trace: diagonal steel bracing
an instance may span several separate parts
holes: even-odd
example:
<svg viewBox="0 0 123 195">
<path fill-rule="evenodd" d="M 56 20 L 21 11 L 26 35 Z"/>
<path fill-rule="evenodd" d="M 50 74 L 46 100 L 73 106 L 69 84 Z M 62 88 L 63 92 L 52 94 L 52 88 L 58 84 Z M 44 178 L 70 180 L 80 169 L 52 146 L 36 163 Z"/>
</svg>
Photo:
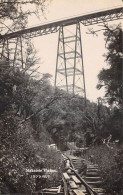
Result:
<svg viewBox="0 0 123 195">
<path fill-rule="evenodd" d="M 23 44 L 24 46 L 24 41 L 21 36 L 13 39 L 3 39 L 0 45 L 0 59 L 2 59 L 7 62 L 7 65 L 20 68 L 21 69 L 25 68 L 25 62 L 23 52 L 24 54 L 24 49 Z"/>
<path fill-rule="evenodd" d="M 25 68 L 26 61 L 23 54 L 25 53 L 23 45 L 24 45 L 24 41 L 34 37 L 45 35 L 52 33 L 55 33 L 59 31 L 58 47 L 57 52 L 56 72 L 55 77 L 55 86 L 59 87 L 73 94 L 77 94 L 81 95 L 86 98 L 85 82 L 84 73 L 83 57 L 82 50 L 82 46 L 80 28 L 80 22 L 85 26 L 87 26 L 110 21 L 122 19 L 123 17 L 123 7 L 114 7 L 116 8 L 111 8 L 107 10 L 101 10 L 96 12 L 83 14 L 69 18 L 57 21 L 46 23 L 48 24 L 42 24 L 38 26 L 32 27 L 14 32 L 2 35 L 0 35 L 0 66 L 3 59 L 2 64 L 3 64 L 15 67 Z M 69 29 L 73 25 L 73 30 Z M 67 30 L 66 32 L 66 28 L 68 28 Z"/>
<path fill-rule="evenodd" d="M 22 36 L 26 38 L 31 38 L 57 32 L 61 26 L 68 26 L 80 22 L 84 25 L 86 26 L 91 25 L 97 24 L 120 19 L 123 19 L 123 8 L 121 7 L 116 7 L 114 8 L 109 8 L 108 10 L 104 10 L 96 11 L 95 12 L 82 14 L 78 16 L 74 16 L 70 18 L 64 18 L 66 19 L 51 22 L 39 25 L 39 26 L 32 27 L 14 32 L 2 35 L 0 35 L 0 40 L 5 39 L 10 39 L 15 38 L 19 36 Z"/>
<path fill-rule="evenodd" d="M 81 36 L 80 27 L 80 23 L 78 23 L 68 27 L 64 26 L 61 27 L 59 31 L 58 45 L 57 54 L 56 68 L 55 81 L 55 88 L 56 86 L 62 89 L 64 89 L 68 92 L 74 94 L 72 95 L 77 94 L 81 95 L 86 98 L 85 84 L 84 71 L 83 59 L 82 48 Z"/>
</svg>

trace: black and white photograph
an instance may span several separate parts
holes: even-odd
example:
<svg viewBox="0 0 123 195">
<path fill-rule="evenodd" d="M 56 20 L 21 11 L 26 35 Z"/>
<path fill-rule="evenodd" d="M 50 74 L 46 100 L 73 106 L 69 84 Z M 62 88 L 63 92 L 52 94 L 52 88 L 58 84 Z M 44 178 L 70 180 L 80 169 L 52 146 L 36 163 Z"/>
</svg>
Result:
<svg viewBox="0 0 123 195">
<path fill-rule="evenodd" d="M 123 0 L 0 0 L 0 136 L 0 195 L 123 195 L 123 85 Z"/>
</svg>

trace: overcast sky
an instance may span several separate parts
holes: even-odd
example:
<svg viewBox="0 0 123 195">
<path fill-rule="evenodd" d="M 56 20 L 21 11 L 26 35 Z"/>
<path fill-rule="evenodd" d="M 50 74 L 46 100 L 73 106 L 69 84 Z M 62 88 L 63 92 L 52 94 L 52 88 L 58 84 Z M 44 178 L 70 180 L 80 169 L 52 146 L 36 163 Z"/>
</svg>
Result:
<svg viewBox="0 0 123 195">
<path fill-rule="evenodd" d="M 96 101 L 97 97 L 103 97 L 105 91 L 101 90 L 100 91 L 96 89 L 96 86 L 98 82 L 97 76 L 100 70 L 104 67 L 106 67 L 106 65 L 104 61 L 105 60 L 103 56 L 102 55 L 106 52 L 105 48 L 105 44 L 103 34 L 103 32 L 99 32 L 98 36 L 94 36 L 89 34 L 87 34 L 88 30 L 89 27 L 85 27 L 81 24 L 81 30 L 83 46 L 83 52 L 84 64 L 85 74 L 86 90 L 88 99 L 92 101 Z M 39 20 L 35 18 L 29 22 L 29 26 L 36 25 L 42 22 L 47 22 L 49 21 L 61 19 L 66 17 L 70 17 L 76 15 L 78 15 L 89 12 L 95 12 L 101 9 L 105 9 L 118 6 L 122 6 L 123 2 L 120 0 L 66 0 L 52 0 L 46 12 L 46 16 L 47 20 L 43 19 Z M 56 63 L 57 46 L 58 42 L 58 33 L 54 33 L 56 34 L 52 34 L 39 37 L 33 39 L 35 47 L 38 51 L 38 56 L 40 57 L 41 61 L 40 72 L 43 73 L 49 73 L 53 75 L 53 79 L 54 79 Z M 94 24 L 94 26 L 90 26 L 92 27 L 96 30 L 98 28 L 102 28 Z M 115 24 L 118 22 L 116 21 L 112 21 L 114 22 L 110 22 L 110 24 Z M 121 23 L 121 20 L 117 21 Z"/>
</svg>

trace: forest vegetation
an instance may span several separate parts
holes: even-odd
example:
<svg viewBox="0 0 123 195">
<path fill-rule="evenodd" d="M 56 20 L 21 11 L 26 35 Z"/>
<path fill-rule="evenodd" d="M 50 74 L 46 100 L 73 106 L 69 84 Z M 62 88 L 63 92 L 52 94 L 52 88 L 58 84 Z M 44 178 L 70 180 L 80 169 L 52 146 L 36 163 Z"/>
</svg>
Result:
<svg viewBox="0 0 123 195">
<path fill-rule="evenodd" d="M 105 86 L 105 95 L 104 100 L 100 98 L 98 99 L 98 103 L 91 102 L 87 99 L 85 106 L 85 99 L 77 95 L 69 94 L 62 90 L 58 89 L 54 89 L 50 82 L 51 74 L 43 74 L 41 78 L 39 79 L 32 77 L 29 72 L 18 68 L 0 66 L 0 112 L 1 154 L 2 177 L 1 178 L 1 189 L 2 193 L 29 193 L 42 187 L 49 186 L 54 186 L 60 182 L 62 169 L 62 161 L 61 154 L 48 148 L 48 145 L 55 143 L 61 152 L 68 149 L 67 146 L 67 142 L 76 142 L 78 147 L 88 147 L 89 149 L 87 155 L 94 154 L 94 161 L 99 164 L 104 187 L 109 195 L 117 195 L 122 193 L 122 169 L 121 171 L 122 164 L 123 148 L 122 143 L 123 139 L 122 122 L 122 42 L 123 31 L 120 25 L 114 26 L 109 26 L 104 24 L 105 29 L 104 34 L 107 51 L 105 55 L 105 59 L 107 63 L 107 68 L 101 70 L 98 76 L 99 80 L 97 86 L 98 90 Z M 37 0 L 20 2 L 11 0 L 4 4 L 4 6 L 0 8 L 1 13 L 0 17 L 3 24 L 8 19 L 12 21 L 12 30 L 20 28 L 20 29 L 24 28 L 30 14 L 38 14 L 39 8 L 44 12 L 46 0 L 39 1 Z M 44 177 L 38 181 L 38 179 L 32 177 L 25 171 L 28 169 L 42 169 L 44 168 L 57 170 L 57 175 L 54 175 L 51 180 Z M 27 48 L 27 57 L 26 64 L 28 68 L 33 67 L 37 61 L 35 53 L 36 55 L 36 52 L 30 40 L 29 41 L 30 43 Z M 32 13 L 27 10 L 23 13 L 21 5 L 28 3 L 35 3 L 35 9 Z M 5 29 L 5 25 L 3 25 L 3 32 Z M 108 106 L 103 102 L 107 102 Z M 7 29 L 9 33 L 11 30 Z"/>
</svg>

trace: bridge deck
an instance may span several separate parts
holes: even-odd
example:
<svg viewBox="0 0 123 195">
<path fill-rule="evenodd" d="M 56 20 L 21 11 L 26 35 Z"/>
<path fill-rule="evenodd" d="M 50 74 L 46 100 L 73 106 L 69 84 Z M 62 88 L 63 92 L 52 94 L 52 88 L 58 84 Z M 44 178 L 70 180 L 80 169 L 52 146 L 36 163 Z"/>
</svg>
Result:
<svg viewBox="0 0 123 195">
<path fill-rule="evenodd" d="M 29 37 L 34 37 L 44 35 L 51 33 L 53 33 L 57 32 L 60 26 L 66 26 L 76 24 L 77 22 L 81 22 L 82 24 L 86 26 L 105 22 L 114 20 L 121 19 L 123 18 L 123 8 L 121 7 L 114 7 L 116 8 L 111 8 L 107 10 L 103 10 L 92 13 L 80 14 L 82 15 L 71 17 L 72 18 L 67 18 L 60 20 L 47 23 L 39 25 L 39 26 L 32 27 L 14 32 L 2 35 L 0 35 L 0 40 L 6 39 L 10 39 L 15 38 L 19 36 L 25 35 Z"/>
</svg>

